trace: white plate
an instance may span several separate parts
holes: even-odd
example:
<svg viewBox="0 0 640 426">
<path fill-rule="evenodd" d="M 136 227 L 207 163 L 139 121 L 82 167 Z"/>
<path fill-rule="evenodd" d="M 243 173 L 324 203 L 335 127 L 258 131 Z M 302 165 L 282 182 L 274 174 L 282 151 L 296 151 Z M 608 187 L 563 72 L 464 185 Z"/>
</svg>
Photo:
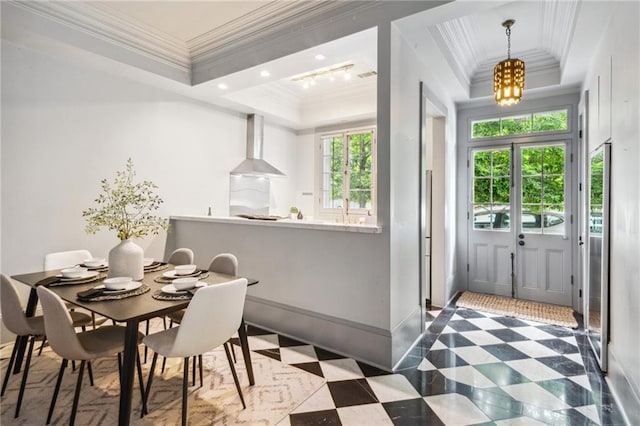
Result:
<svg viewBox="0 0 640 426">
<path fill-rule="evenodd" d="M 124 288 L 116 290 L 104 290 L 104 294 L 106 295 L 110 295 L 122 293 L 137 289 L 141 287 L 143 283 L 135 281 L 132 281 L 124 285 L 123 284 Z M 104 284 L 103 285 L 95 287 L 96 288 L 104 288 Z"/>
<path fill-rule="evenodd" d="M 62 275 L 59 275 L 60 279 L 60 281 L 68 282 L 69 281 L 76 281 L 83 280 L 96 277 L 99 273 L 98 271 L 87 271 L 83 276 L 71 278 L 62 277 Z"/>
<path fill-rule="evenodd" d="M 197 269 L 197 270 L 190 274 L 180 275 L 177 274 L 175 270 L 168 271 L 163 273 L 162 276 L 166 278 L 172 279 L 179 278 L 183 278 L 192 277 L 200 275 L 200 270 Z"/>
<path fill-rule="evenodd" d="M 188 292 L 188 290 L 178 290 L 172 285 L 174 284 L 170 284 L 163 287 L 162 287 L 161 291 L 168 294 L 175 294 L 179 295 L 180 294 L 184 294 Z M 207 284 L 200 281 L 196 283 L 195 287 L 203 287 L 207 286 Z"/>
</svg>

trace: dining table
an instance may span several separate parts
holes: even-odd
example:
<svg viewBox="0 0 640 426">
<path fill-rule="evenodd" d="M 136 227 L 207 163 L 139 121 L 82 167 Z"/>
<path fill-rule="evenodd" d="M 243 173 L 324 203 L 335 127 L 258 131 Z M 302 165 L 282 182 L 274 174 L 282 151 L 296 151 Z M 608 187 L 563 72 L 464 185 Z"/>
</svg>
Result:
<svg viewBox="0 0 640 426">
<path fill-rule="evenodd" d="M 140 322 L 158 317 L 162 317 L 169 313 L 186 308 L 189 303 L 188 299 L 159 300 L 153 296 L 158 295 L 167 282 L 161 282 L 174 265 L 163 263 L 161 268 L 145 273 L 141 282 L 150 288 L 149 291 L 130 297 L 113 300 L 91 301 L 78 299 L 77 293 L 91 289 L 99 285 L 106 277 L 106 273 L 100 274 L 95 281 L 80 284 L 48 285 L 50 289 L 65 301 L 84 309 L 112 320 L 117 323 L 126 323 L 125 339 L 120 388 L 118 425 L 130 425 L 135 367 L 138 348 L 138 332 Z M 27 316 L 33 316 L 38 302 L 36 287 L 59 276 L 61 270 L 51 270 L 10 276 L 12 279 L 31 287 L 30 293 L 25 312 Z M 238 330 L 238 335 L 250 385 L 255 383 L 244 317 Z M 201 270 L 204 278 L 198 279 L 208 285 L 220 284 L 241 277 Z M 20 371 L 27 341 L 26 339 L 19 339 L 14 374 Z M 247 278 L 249 286 L 257 284 L 259 280 L 252 278 Z M 203 325 L 203 332 L 208 328 L 216 325 Z"/>
</svg>

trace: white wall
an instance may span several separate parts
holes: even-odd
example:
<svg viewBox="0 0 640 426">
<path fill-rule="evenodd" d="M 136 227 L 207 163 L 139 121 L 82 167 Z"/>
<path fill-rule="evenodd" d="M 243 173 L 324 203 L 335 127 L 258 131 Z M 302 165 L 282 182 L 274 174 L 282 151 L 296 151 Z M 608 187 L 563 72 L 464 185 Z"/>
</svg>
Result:
<svg viewBox="0 0 640 426">
<path fill-rule="evenodd" d="M 78 62 L 71 62 L 2 41 L 2 271 L 8 275 L 42 269 L 44 253 L 75 248 L 86 248 L 96 255 L 104 256 L 117 241 L 113 233 L 102 231 L 95 235 L 86 235 L 81 211 L 91 206 L 100 189 L 100 179 L 113 179 L 116 171 L 123 169 L 127 158 L 133 158 L 138 178 L 151 180 L 159 186 L 158 192 L 165 202 L 157 214 L 205 214 L 211 205 L 214 215 L 228 216 L 229 173 L 245 156 L 246 125 L 245 116 L 201 103 L 102 72 Z M 294 132 L 266 123 L 264 158 L 286 174 L 287 178 L 275 180 L 272 185 L 272 210 L 285 211 L 293 203 L 297 169 L 295 156 L 296 138 Z M 165 242 L 164 235 L 141 242 L 150 256 L 162 258 Z"/>
<path fill-rule="evenodd" d="M 598 105 L 598 89 L 597 76 L 601 76 L 600 101 L 600 114 L 607 113 L 611 107 L 611 123 L 607 124 L 609 117 L 603 117 L 599 127 L 596 109 L 590 111 L 589 149 L 595 148 L 610 136 L 612 145 L 610 248 L 610 311 L 609 382 L 626 413 L 631 424 L 640 424 L 640 365 L 637 360 L 640 349 L 640 308 L 640 207 L 640 147 L 640 97 L 639 66 L 640 34 L 637 23 L 640 12 L 640 4 L 636 2 L 616 2 L 612 19 L 606 28 L 603 41 L 596 49 L 583 90 L 589 90 L 591 105 Z M 604 82 L 612 81 L 610 96 Z"/>
</svg>

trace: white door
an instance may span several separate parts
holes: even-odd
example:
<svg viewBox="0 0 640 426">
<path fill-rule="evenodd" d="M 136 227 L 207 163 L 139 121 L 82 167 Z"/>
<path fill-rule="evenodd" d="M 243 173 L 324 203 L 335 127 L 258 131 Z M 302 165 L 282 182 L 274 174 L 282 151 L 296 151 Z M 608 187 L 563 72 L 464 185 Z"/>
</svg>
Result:
<svg viewBox="0 0 640 426">
<path fill-rule="evenodd" d="M 551 142 L 542 144 L 522 144 L 470 150 L 470 168 L 469 273 L 469 289 L 473 291 L 517 297 L 523 299 L 570 306 L 572 302 L 571 280 L 572 270 L 570 207 L 569 154 L 566 142 Z"/>
</svg>

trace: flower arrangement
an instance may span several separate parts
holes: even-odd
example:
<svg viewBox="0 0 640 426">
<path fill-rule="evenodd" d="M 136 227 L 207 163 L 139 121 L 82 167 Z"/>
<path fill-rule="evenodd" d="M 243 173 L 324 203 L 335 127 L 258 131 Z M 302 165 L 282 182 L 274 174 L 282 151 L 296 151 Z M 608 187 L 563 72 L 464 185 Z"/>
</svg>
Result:
<svg viewBox="0 0 640 426">
<path fill-rule="evenodd" d="M 102 227 L 117 231 L 117 237 L 121 240 L 140 238 L 151 234 L 156 235 L 163 229 L 169 231 L 169 220 L 151 214 L 152 211 L 157 210 L 163 201 L 160 197 L 152 192 L 159 187 L 149 181 L 144 181 L 137 183 L 132 182 L 135 176 L 133 161 L 129 158 L 124 171 L 118 171 L 115 179 L 112 184 L 105 179 L 101 180 L 102 193 L 94 200 L 99 206 L 89 208 L 81 213 L 87 222 L 85 230 L 88 234 L 95 234 Z"/>
</svg>

